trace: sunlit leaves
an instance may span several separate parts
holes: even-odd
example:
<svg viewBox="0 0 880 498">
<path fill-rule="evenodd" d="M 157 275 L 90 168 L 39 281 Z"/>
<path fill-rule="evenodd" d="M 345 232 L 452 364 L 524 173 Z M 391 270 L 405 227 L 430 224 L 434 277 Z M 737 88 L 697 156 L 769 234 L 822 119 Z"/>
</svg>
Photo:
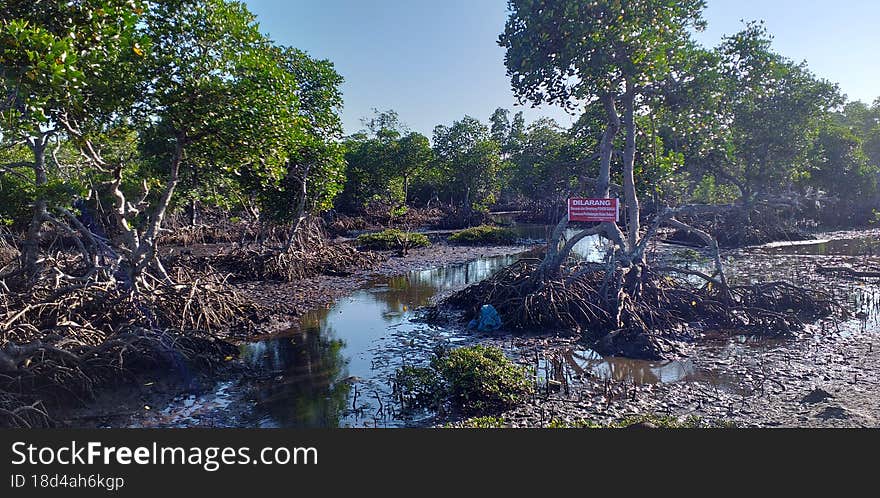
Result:
<svg viewBox="0 0 880 498">
<path fill-rule="evenodd" d="M 739 33 L 726 38 L 717 51 L 720 69 L 717 84 L 723 95 L 725 120 L 729 122 L 728 137 L 734 152 L 725 168 L 724 175 L 737 181 L 745 197 L 787 189 L 791 182 L 803 177 L 808 165 L 807 153 L 817 133 L 820 121 L 829 111 L 842 102 L 837 86 L 815 77 L 804 64 L 793 63 L 770 49 L 770 37 L 761 23 L 752 23 Z"/>
<path fill-rule="evenodd" d="M 505 61 L 515 94 L 522 100 L 538 105 L 546 102 L 559 104 L 573 110 L 581 103 L 603 94 L 619 92 L 625 80 L 635 87 L 646 85 L 664 77 L 677 53 L 676 48 L 688 40 L 687 28 L 691 26 L 699 28 L 703 25 L 700 14 L 705 2 L 701 0 L 635 0 L 624 2 L 613 0 L 598 0 L 590 2 L 571 0 L 548 2 L 537 0 L 509 0 L 511 14 L 498 43 L 507 50 Z"/>
<path fill-rule="evenodd" d="M 10 96 L 0 104 L 6 134 L 18 129 L 30 134 L 49 124 L 58 113 L 82 114 L 86 107 L 99 105 L 96 87 L 102 78 L 106 78 L 124 51 L 130 49 L 134 27 L 138 17 L 136 10 L 142 2 L 117 0 L 97 0 L 73 2 L 54 1 L 34 2 L 27 0 L 9 0 L 0 7 L 0 83 L 3 95 Z"/>
</svg>

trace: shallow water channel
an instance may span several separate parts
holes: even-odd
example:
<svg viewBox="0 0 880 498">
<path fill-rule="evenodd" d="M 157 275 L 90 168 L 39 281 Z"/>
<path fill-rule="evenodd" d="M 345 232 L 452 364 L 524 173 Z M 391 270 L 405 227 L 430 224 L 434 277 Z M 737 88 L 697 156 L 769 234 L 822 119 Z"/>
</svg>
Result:
<svg viewBox="0 0 880 498">
<path fill-rule="evenodd" d="M 314 311 L 303 317 L 300 327 L 272 338 L 241 345 L 241 358 L 257 375 L 221 382 L 207 393 L 180 396 L 164 407 L 153 410 L 131 422 L 136 426 L 180 427 L 199 426 L 242 427 L 391 427 L 428 425 L 435 421 L 430 413 L 401 414 L 393 400 L 391 379 L 395 370 L 403 364 L 422 364 L 428 361 L 435 346 L 442 344 L 463 345 L 493 339 L 473 335 L 459 328 L 434 326 L 421 321 L 419 309 L 441 295 L 486 278 L 520 258 L 514 255 L 480 259 L 466 263 L 412 272 L 396 277 L 377 277 L 364 287 L 327 308 Z M 584 346 L 547 358 L 537 358 L 533 365 L 539 386 L 549 377 L 556 378 L 561 374 L 572 378 L 588 377 L 640 384 L 698 381 L 735 389 L 737 379 L 724 372 L 697 369 L 689 359 L 667 362 L 652 362 L 602 357 Z M 602 257 L 602 243 L 595 239 L 585 239 L 576 251 L 586 258 Z M 735 340 L 719 347 L 742 347 Z M 505 348 L 505 339 L 493 341 Z"/>
</svg>

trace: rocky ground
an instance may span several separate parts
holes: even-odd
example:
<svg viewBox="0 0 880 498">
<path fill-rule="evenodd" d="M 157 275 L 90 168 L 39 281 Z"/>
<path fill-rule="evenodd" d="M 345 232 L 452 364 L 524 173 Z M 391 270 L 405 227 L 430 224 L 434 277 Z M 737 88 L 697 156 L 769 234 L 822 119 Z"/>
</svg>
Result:
<svg viewBox="0 0 880 498">
<path fill-rule="evenodd" d="M 690 349 L 690 356 L 677 362 L 686 373 L 685 378 L 672 382 L 639 382 L 621 372 L 621 377 L 588 372 L 578 375 L 571 373 L 564 382 L 544 384 L 536 395 L 523 405 L 500 415 L 505 425 L 513 427 L 543 427 L 552 422 L 576 425 L 584 421 L 607 424 L 646 414 L 676 417 L 680 419 L 696 416 L 711 425 L 749 427 L 880 427 L 880 336 L 875 332 L 853 334 L 828 330 L 801 341 L 740 343 L 736 341 L 716 339 Z M 521 363 L 534 366 L 534 347 L 525 341 L 517 345 Z M 557 351 L 572 347 L 560 338 Z M 541 354 L 552 357 L 546 348 Z"/>
</svg>

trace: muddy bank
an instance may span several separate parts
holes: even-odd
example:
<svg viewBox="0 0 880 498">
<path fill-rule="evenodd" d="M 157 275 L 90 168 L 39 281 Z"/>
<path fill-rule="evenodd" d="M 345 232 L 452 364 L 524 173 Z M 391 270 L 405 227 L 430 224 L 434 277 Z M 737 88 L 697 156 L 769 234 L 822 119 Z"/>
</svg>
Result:
<svg viewBox="0 0 880 498">
<path fill-rule="evenodd" d="M 880 338 L 875 334 L 846 337 L 830 332 L 809 341 L 774 344 L 758 343 L 748 344 L 722 340 L 692 348 L 690 356 L 674 362 L 651 364 L 623 360 L 618 362 L 596 359 L 590 369 L 589 362 L 581 362 L 581 374 L 568 374 L 566 381 L 543 382 L 539 394 L 523 406 L 499 415 L 510 427 L 543 427 L 555 421 L 575 425 L 583 420 L 608 425 L 643 413 L 681 418 L 696 417 L 718 425 L 734 424 L 743 427 L 880 427 L 880 395 L 876 390 L 880 377 Z M 535 353 L 545 361 L 552 362 L 553 352 L 527 344 L 520 344 L 520 362 L 533 366 Z M 560 344 L 556 358 L 571 357 L 570 349 Z"/>
<path fill-rule="evenodd" d="M 239 358 L 226 362 L 225 368 L 210 375 L 183 370 L 147 373 L 124 387 L 103 390 L 94 402 L 54 412 L 59 424 L 67 427 L 240 426 L 261 425 L 255 417 L 251 398 L 260 398 L 262 403 L 274 406 L 276 394 L 266 394 L 276 388 L 285 392 L 280 411 L 288 404 L 315 405 L 317 411 L 344 412 L 345 396 L 357 389 L 348 378 L 372 370 L 372 366 L 340 355 L 345 343 L 317 329 L 332 318 L 351 322 L 352 335 L 345 341 L 357 343 L 393 334 L 386 320 L 405 311 L 428 303 L 436 291 L 433 281 L 439 279 L 449 286 L 465 285 L 468 265 L 462 264 L 483 258 L 499 268 L 511 262 L 507 258 L 527 250 L 525 246 L 453 247 L 438 242 L 430 247 L 413 250 L 402 258 L 389 251 L 379 268 L 355 269 L 347 276 L 322 275 L 289 283 L 271 282 L 237 282 L 234 287 L 270 311 L 269 320 L 255 331 L 232 337 L 239 345 Z M 373 289 L 377 286 L 386 290 L 387 309 L 371 322 L 358 314 L 360 303 L 368 305 L 378 295 Z M 215 246 L 189 249 L 195 254 L 206 257 L 223 249 Z M 437 270 L 451 266 L 465 266 L 463 275 Z M 328 422 L 323 419 L 307 421 L 307 425 L 325 426 Z M 380 349 L 397 355 L 396 338 L 390 347 Z M 473 267 L 473 277 L 492 268 Z M 331 303 L 348 311 L 331 314 Z M 409 275 L 416 280 L 404 282 L 393 275 Z M 362 347 L 351 354 L 364 354 Z M 332 407 L 326 406 L 328 399 L 336 404 Z M 374 390 L 381 394 L 383 384 Z"/>
</svg>

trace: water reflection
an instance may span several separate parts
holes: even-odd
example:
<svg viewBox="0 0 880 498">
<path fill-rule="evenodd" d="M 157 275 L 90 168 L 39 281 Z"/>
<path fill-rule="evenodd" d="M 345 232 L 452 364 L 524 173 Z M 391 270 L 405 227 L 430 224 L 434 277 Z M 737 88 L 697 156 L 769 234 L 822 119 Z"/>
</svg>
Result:
<svg viewBox="0 0 880 498">
<path fill-rule="evenodd" d="M 656 362 L 614 357 L 603 357 L 594 351 L 587 349 L 571 349 L 559 353 L 552 357 L 539 359 L 537 369 L 539 383 L 551 378 L 558 381 L 589 377 L 618 382 L 641 384 L 651 384 L 681 382 L 702 382 L 736 391 L 739 381 L 734 377 L 698 368 L 689 360 Z"/>
<path fill-rule="evenodd" d="M 334 427 L 361 424 L 377 411 L 385 410 L 379 399 L 387 394 L 385 378 L 413 352 L 416 338 L 441 336 L 445 333 L 413 320 L 413 310 L 429 303 L 437 294 L 482 280 L 516 261 L 518 256 L 509 255 L 477 260 L 469 263 L 413 272 L 402 276 L 376 279 L 365 288 L 339 301 L 331 307 L 305 314 L 299 332 L 242 346 L 242 358 L 255 369 L 277 375 L 274 380 L 254 382 L 248 386 L 254 406 L 252 413 L 257 425 L 265 427 Z M 383 419 L 381 423 L 393 425 L 398 421 Z"/>
<path fill-rule="evenodd" d="M 277 427 L 337 427 L 341 421 L 340 417 L 346 406 L 351 384 L 344 381 L 348 376 L 346 361 L 342 353 L 344 346 L 343 341 L 323 336 L 317 328 L 308 328 L 299 333 L 283 338 L 242 346 L 242 360 L 264 373 L 278 374 L 273 379 L 255 381 L 249 386 L 254 406 L 251 416 L 256 417 L 251 425 Z"/>
<path fill-rule="evenodd" d="M 854 238 L 829 240 L 774 243 L 761 246 L 761 250 L 774 254 L 799 255 L 818 255 L 823 256 L 827 255 L 846 256 L 871 256 L 880 255 L 880 242 L 874 237 Z"/>
</svg>

